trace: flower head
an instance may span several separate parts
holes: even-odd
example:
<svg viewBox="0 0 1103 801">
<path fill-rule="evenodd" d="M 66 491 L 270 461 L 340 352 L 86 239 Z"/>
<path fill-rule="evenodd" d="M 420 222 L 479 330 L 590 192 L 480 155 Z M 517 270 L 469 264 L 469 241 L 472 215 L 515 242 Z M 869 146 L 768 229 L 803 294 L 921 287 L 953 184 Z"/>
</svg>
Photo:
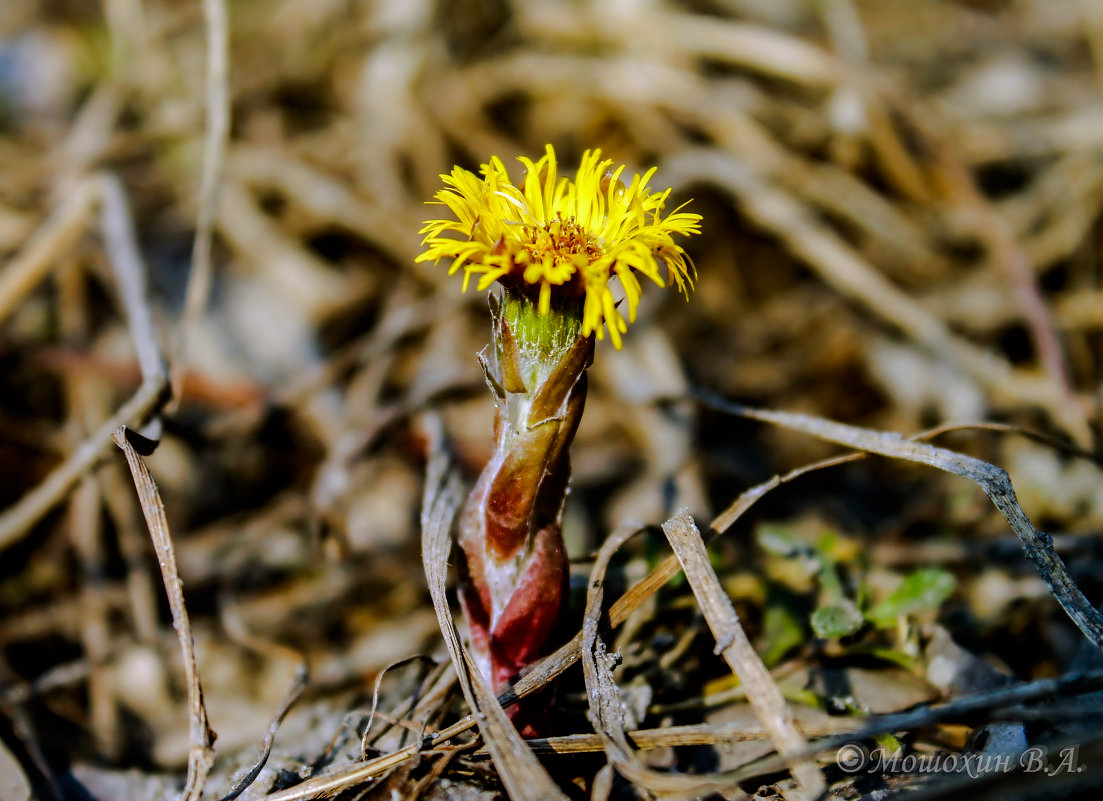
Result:
<svg viewBox="0 0 1103 801">
<path fill-rule="evenodd" d="M 600 158 L 600 150 L 585 151 L 574 180 L 558 176 L 555 152 L 549 144 L 543 157 L 536 162 L 520 157 L 527 174 L 519 185 L 513 185 L 501 160 L 495 157 L 481 167 L 481 178 L 458 166 L 442 177 L 445 184 L 434 202 L 448 207 L 456 219 L 430 220 L 421 230 L 427 250 L 418 256 L 417 261 L 452 259 L 450 274 L 464 269 L 464 291 L 476 275 L 478 292 L 498 281 L 537 300 L 540 313 L 546 314 L 554 303 L 562 306 L 581 299 L 582 334 L 603 337 L 605 328 L 617 349 L 627 328 L 608 283 L 614 274 L 623 286 L 628 322 L 634 321 L 641 291 L 637 272 L 662 287 L 671 282 L 687 295 L 695 276 L 691 260 L 672 236 L 699 233 L 700 215 L 675 209 L 664 217 L 662 213 L 670 191 L 652 192 L 647 185 L 656 169 L 634 175 L 627 186 L 620 180 L 625 166 L 613 167 L 613 160 Z"/>
</svg>

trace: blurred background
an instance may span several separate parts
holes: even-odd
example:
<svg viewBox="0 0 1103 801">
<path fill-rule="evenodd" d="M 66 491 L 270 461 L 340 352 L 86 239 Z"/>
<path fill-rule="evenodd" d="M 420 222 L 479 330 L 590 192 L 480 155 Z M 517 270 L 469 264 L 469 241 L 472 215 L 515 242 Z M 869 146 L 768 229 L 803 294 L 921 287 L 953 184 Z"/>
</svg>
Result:
<svg viewBox="0 0 1103 801">
<path fill-rule="evenodd" d="M 387 664 L 418 653 L 442 654 L 418 554 L 418 518 L 426 445 L 422 414 L 438 411 L 469 479 L 489 456 L 492 405 L 474 354 L 488 342 L 487 301 L 432 264 L 414 264 L 425 205 L 454 163 L 473 169 L 496 154 L 520 177 L 516 158 L 555 145 L 565 172 L 589 146 L 639 172 L 658 164 L 654 183 L 704 217 L 702 234 L 685 243 L 700 276 L 690 299 L 649 286 L 621 353 L 599 342 L 586 414 L 572 453 L 574 477 L 564 530 L 582 582 L 590 554 L 616 526 L 657 524 L 685 505 L 704 523 L 751 485 L 839 451 L 835 446 L 700 407 L 689 394 L 700 387 L 737 401 L 909 434 L 947 422 L 1002 421 L 1098 454 L 1103 342 L 1103 3 L 1096 0 L 607 0 L 228 0 L 228 79 L 208 84 L 204 4 L 166 0 L 21 0 L 0 7 L 0 505 L 12 511 L 136 391 L 144 374 L 129 332 L 112 225 L 131 223 L 158 337 L 179 381 L 149 465 L 164 498 L 194 629 L 223 782 L 250 759 L 304 655 L 312 680 L 278 740 L 264 788 L 285 786 L 360 747 L 351 711 L 370 706 L 372 682 Z M 888 678 L 854 708 L 887 711 L 952 693 L 926 675 L 929 645 L 944 633 L 1012 681 L 1061 674 L 1075 663 L 1080 639 L 1023 556 L 1014 536 L 974 484 L 929 470 L 875 458 L 811 475 L 773 492 L 713 548 L 714 561 L 767 662 L 791 678 L 792 697 L 829 708 L 833 692 L 814 678 L 824 659 Z M 121 454 L 104 446 L 100 466 L 81 470 L 23 526 L 0 517 L 0 737 L 43 797 L 153 797 L 135 787 L 177 787 L 188 752 L 179 657 L 150 543 Z M 1011 432 L 963 429 L 936 440 L 1006 468 L 1033 523 L 1053 533 L 1088 597 L 1100 598 L 1103 480 L 1095 463 Z M 684 587 L 675 586 L 632 629 L 619 679 L 640 691 L 641 721 L 710 720 L 730 688 Z M 210 297 L 184 313 L 196 228 L 205 203 L 213 228 Z M 204 140 L 221 90 L 229 110 L 217 204 L 203 200 Z M 918 569 L 939 591 L 897 615 L 872 613 Z M 661 536 L 634 540 L 616 570 L 637 579 L 666 552 Z M 844 600 L 860 614 L 854 627 L 828 631 L 812 622 L 817 608 Z M 381 686 L 395 704 L 422 678 L 409 666 Z M 904 657 L 866 664 L 876 648 Z M 652 656 L 680 644 L 661 667 Z"/>
</svg>

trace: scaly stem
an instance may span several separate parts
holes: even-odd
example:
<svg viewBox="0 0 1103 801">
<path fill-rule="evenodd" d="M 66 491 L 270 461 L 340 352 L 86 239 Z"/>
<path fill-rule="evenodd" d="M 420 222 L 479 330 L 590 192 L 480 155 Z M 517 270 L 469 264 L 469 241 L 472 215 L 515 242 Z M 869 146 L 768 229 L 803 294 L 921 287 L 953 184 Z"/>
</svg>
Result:
<svg viewBox="0 0 1103 801">
<path fill-rule="evenodd" d="M 496 691 L 511 681 L 523 668 L 544 654 L 564 606 L 568 576 L 566 556 L 561 534 L 562 513 L 570 474 L 568 448 L 581 418 L 587 387 L 586 370 L 593 356 L 593 336 L 581 335 L 580 316 L 575 308 L 555 308 L 541 314 L 530 297 L 505 287 L 491 301 L 493 318 L 490 354 L 481 359 L 497 404 L 493 454 L 466 502 L 459 521 L 459 541 L 465 557 L 462 597 L 476 661 Z"/>
</svg>

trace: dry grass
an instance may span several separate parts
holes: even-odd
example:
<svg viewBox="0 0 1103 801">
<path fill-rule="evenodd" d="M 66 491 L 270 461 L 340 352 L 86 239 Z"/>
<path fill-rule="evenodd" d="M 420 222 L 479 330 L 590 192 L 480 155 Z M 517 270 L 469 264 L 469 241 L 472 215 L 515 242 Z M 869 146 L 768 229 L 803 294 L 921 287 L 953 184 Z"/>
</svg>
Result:
<svg viewBox="0 0 1103 801">
<path fill-rule="evenodd" d="M 1103 195 L 1103 5 L 1093 0 L 715 0 L 708 2 L 521 0 L 279 0 L 242 2 L 22 1 L 0 7 L 0 798 L 87 798 L 190 798 L 427 797 L 621 797 L 778 792 L 793 799 L 826 790 L 840 799 L 919 785 L 932 796 L 962 791 L 948 776 L 844 774 L 832 759 L 846 741 L 898 743 L 918 754 L 1080 744 L 1084 774 L 987 774 L 968 786 L 975 797 L 1098 786 L 1103 766 L 1093 728 L 1099 668 L 1103 478 L 1099 475 Z M 445 567 L 450 503 L 488 456 L 491 408 L 474 354 L 487 340 L 486 304 L 431 265 L 414 265 L 424 205 L 450 165 L 539 153 L 550 140 L 566 163 L 591 145 L 655 177 L 706 218 L 691 251 L 700 277 L 690 304 L 649 291 L 622 353 L 599 346 L 585 418 L 572 452 L 574 476 L 565 529 L 575 562 L 575 638 L 514 687 L 554 706 L 557 731 L 528 748 L 513 736 L 449 633 Z M 125 462 L 131 464 L 154 524 L 156 557 Z M 686 583 L 659 527 L 663 521 L 692 567 Z M 901 581 L 930 582 L 930 593 L 902 599 Z M 124 423 L 132 430 L 124 460 L 111 436 Z M 203 714 L 218 735 L 209 776 L 206 736 Z M 173 545 L 182 599 L 163 555 Z M 746 699 L 748 676 L 773 688 Z"/>
</svg>

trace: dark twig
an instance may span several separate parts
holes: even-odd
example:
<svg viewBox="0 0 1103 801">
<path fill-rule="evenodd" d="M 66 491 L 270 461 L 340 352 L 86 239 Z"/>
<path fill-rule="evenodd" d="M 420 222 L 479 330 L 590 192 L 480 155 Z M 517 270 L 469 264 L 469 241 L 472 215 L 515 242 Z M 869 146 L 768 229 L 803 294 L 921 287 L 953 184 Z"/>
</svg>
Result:
<svg viewBox="0 0 1103 801">
<path fill-rule="evenodd" d="M 1034 565 L 1054 596 L 1080 630 L 1095 647 L 1103 650 L 1103 616 L 1087 599 L 1071 577 L 1064 563 L 1054 549 L 1051 537 L 1035 528 L 1019 505 L 1008 474 L 996 465 L 942 448 L 904 438 L 899 434 L 855 427 L 812 416 L 752 408 L 730 402 L 721 397 L 700 390 L 693 393 L 699 401 L 716 410 L 766 422 L 809 434 L 818 438 L 867 452 L 924 464 L 970 479 L 981 487 L 1021 540 L 1027 556 Z"/>
</svg>

